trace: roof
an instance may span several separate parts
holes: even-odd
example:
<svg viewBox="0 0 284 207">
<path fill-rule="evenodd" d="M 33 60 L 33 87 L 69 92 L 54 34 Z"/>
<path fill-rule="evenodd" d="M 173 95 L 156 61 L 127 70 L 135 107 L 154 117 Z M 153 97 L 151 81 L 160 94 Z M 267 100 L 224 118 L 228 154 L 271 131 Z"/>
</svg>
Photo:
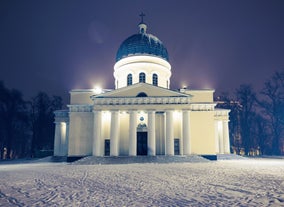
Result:
<svg viewBox="0 0 284 207">
<path fill-rule="evenodd" d="M 126 57 L 137 55 L 149 55 L 159 57 L 167 61 L 169 60 L 169 58 L 168 53 L 166 48 L 163 44 L 156 36 L 146 33 L 138 33 L 140 34 L 135 34 L 129 37 L 124 41 L 123 41 L 118 50 L 116 56 L 116 62 Z"/>
</svg>

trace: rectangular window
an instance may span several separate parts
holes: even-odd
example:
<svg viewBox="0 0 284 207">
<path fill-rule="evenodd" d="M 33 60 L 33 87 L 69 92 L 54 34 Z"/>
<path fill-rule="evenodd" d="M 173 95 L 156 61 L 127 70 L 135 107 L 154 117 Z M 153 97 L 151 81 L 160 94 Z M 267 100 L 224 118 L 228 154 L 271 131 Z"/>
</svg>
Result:
<svg viewBox="0 0 284 207">
<path fill-rule="evenodd" d="M 105 139 L 105 156 L 110 156 L 110 140 L 109 139 Z"/>
<path fill-rule="evenodd" d="M 174 155 L 180 155 L 180 142 L 179 138 L 175 138 L 174 141 Z"/>
</svg>

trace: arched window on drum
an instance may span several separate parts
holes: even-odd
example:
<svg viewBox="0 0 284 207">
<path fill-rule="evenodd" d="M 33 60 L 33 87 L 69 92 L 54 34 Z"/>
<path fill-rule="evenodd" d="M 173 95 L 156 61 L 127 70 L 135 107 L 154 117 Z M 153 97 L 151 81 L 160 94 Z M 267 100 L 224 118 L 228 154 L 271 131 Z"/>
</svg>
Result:
<svg viewBox="0 0 284 207">
<path fill-rule="evenodd" d="M 145 83 L 146 79 L 146 77 L 145 73 L 141 72 L 139 75 L 139 82 L 141 83 Z"/>
<path fill-rule="evenodd" d="M 127 86 L 132 85 L 132 74 L 128 74 L 127 77 Z"/>
<path fill-rule="evenodd" d="M 152 83 L 154 86 L 158 86 L 158 75 L 157 74 L 153 74 L 152 77 Z"/>
</svg>

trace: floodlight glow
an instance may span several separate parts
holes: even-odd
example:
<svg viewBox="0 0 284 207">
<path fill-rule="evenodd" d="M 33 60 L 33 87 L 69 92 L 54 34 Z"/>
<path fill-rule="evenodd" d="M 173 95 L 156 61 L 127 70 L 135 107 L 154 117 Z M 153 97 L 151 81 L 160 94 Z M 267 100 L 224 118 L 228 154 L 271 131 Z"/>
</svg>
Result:
<svg viewBox="0 0 284 207">
<path fill-rule="evenodd" d="M 97 94 L 101 94 L 103 91 L 101 87 L 95 87 L 93 90 L 94 93 Z"/>
</svg>

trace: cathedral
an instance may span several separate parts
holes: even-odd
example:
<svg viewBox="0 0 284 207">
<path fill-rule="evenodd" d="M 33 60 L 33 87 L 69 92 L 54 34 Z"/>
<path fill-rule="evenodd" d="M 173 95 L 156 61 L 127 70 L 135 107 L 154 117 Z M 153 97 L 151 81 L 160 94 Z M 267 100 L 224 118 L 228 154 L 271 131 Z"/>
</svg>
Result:
<svg viewBox="0 0 284 207">
<path fill-rule="evenodd" d="M 213 100 L 214 90 L 193 90 L 184 88 L 177 90 L 170 90 L 170 80 L 172 72 L 166 47 L 157 37 L 147 32 L 147 26 L 144 22 L 142 15 L 142 20 L 138 26 L 138 32 L 127 38 L 118 49 L 113 73 L 115 86 L 114 90 L 75 89 L 70 91 L 70 103 L 67 110 L 61 110 L 55 111 L 55 123 L 54 156 L 62 156 L 70 158 L 89 156 L 147 156 L 166 155 L 170 156 L 183 155 L 192 155 L 215 156 L 219 154 L 230 154 L 230 149 L 228 124 L 229 120 L 229 110 L 215 108 L 216 104 Z"/>
</svg>

